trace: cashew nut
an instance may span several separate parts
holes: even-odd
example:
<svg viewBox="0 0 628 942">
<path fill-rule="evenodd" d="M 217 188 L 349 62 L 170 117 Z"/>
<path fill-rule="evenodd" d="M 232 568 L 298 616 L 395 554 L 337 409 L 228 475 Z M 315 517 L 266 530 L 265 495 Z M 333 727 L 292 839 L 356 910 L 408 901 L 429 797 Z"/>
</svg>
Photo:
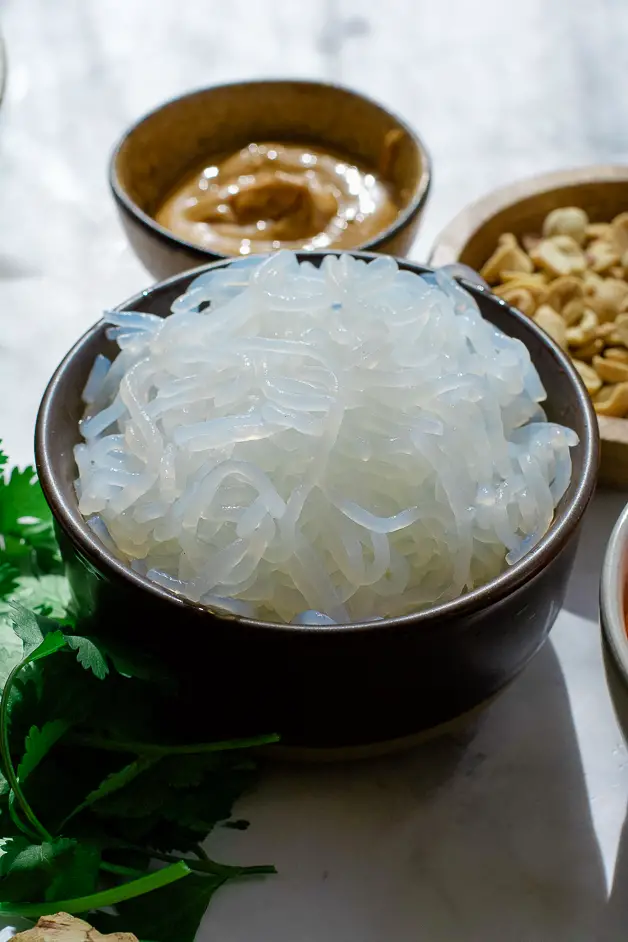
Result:
<svg viewBox="0 0 628 942">
<path fill-rule="evenodd" d="M 545 302 L 565 317 L 565 310 L 572 302 L 576 302 L 576 306 L 569 308 L 570 323 L 577 319 L 582 315 L 584 307 L 583 301 L 584 295 L 584 287 L 581 279 L 572 275 L 559 277 L 548 286 L 546 290 Z"/>
<path fill-rule="evenodd" d="M 567 325 L 572 326 L 578 323 L 584 314 L 585 308 L 584 300 L 574 298 L 565 305 L 560 312 Z"/>
<path fill-rule="evenodd" d="M 582 379 L 587 390 L 591 396 L 595 395 L 602 387 L 602 381 L 594 369 L 588 364 L 575 358 L 572 362 Z"/>
<path fill-rule="evenodd" d="M 604 387 L 595 395 L 594 406 L 595 410 L 599 415 L 615 417 L 624 417 L 628 411 L 628 383 L 622 382 L 614 385 Z"/>
<path fill-rule="evenodd" d="M 618 263 L 620 259 L 620 255 L 611 243 L 605 240 L 596 240 L 589 244 L 586 250 L 586 258 L 594 273 L 603 273 L 607 271 Z"/>
<path fill-rule="evenodd" d="M 561 348 L 567 349 L 567 337 L 568 331 L 565 323 L 558 313 L 554 309 L 548 305 L 544 304 L 539 307 L 534 316 L 534 321 L 554 339 Z"/>
<path fill-rule="evenodd" d="M 592 241 L 600 239 L 609 239 L 611 228 L 610 223 L 590 223 L 586 228 L 585 233 L 587 241 Z"/>
<path fill-rule="evenodd" d="M 628 365 L 618 361 L 598 356 L 594 356 L 592 364 L 593 367 L 603 382 L 612 384 L 623 382 L 628 382 Z"/>
<path fill-rule="evenodd" d="M 604 352 L 604 357 L 607 359 L 617 361 L 628 364 L 628 350 L 624 347 L 608 347 Z"/>
<path fill-rule="evenodd" d="M 607 278 L 600 281 L 593 292 L 587 299 L 587 304 L 597 315 L 600 323 L 614 320 L 621 311 L 628 298 L 628 284 L 621 280 L 613 278 Z"/>
<path fill-rule="evenodd" d="M 582 245 L 585 240 L 586 230 L 589 220 L 585 211 L 577 207 L 566 207 L 553 210 L 546 217 L 543 224 L 543 236 L 547 238 L 562 235 L 571 237 L 577 244 Z"/>
<path fill-rule="evenodd" d="M 581 321 L 578 326 L 566 328 L 566 335 L 569 346 L 581 347 L 595 339 L 598 326 L 598 320 L 596 314 L 589 309 L 586 309 Z"/>
<path fill-rule="evenodd" d="M 591 361 L 593 357 L 601 353 L 604 348 L 604 341 L 596 337 L 595 339 L 581 347 L 574 348 L 571 352 L 573 357 L 583 361 Z"/>
<path fill-rule="evenodd" d="M 522 236 L 522 243 L 525 250 L 530 256 L 541 241 L 541 237 L 537 235 L 530 234 L 526 234 Z"/>
<path fill-rule="evenodd" d="M 611 345 L 622 345 L 628 348 L 628 314 L 623 313 L 618 316 L 613 325 L 614 329 L 612 333 L 609 336 L 608 340 Z"/>
<path fill-rule="evenodd" d="M 610 239 L 613 246 L 620 257 L 628 250 L 628 213 L 622 213 L 614 218 L 611 224 L 611 230 Z"/>
<path fill-rule="evenodd" d="M 536 308 L 536 303 L 532 294 L 528 289 L 516 286 L 511 284 L 497 287 L 494 292 L 506 302 L 516 308 L 529 317 L 533 315 Z"/>
<path fill-rule="evenodd" d="M 510 239 L 504 240 L 504 236 L 495 251 L 481 269 L 479 274 L 490 284 L 495 284 L 500 280 L 502 271 L 517 271 L 532 273 L 534 268 L 531 260 L 519 246 L 511 234 L 506 234 Z"/>
<path fill-rule="evenodd" d="M 584 272 L 586 268 L 586 258 L 578 243 L 569 235 L 558 235 L 551 238 L 543 239 L 530 256 L 536 264 L 550 275 L 557 276 L 574 274 Z"/>
</svg>

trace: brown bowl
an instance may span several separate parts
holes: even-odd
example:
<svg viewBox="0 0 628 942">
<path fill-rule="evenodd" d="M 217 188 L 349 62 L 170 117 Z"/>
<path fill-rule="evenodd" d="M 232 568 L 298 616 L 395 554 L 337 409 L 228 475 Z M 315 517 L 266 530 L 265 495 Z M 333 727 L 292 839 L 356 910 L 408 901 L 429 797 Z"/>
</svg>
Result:
<svg viewBox="0 0 628 942">
<path fill-rule="evenodd" d="M 77 474 L 72 451 L 80 439 L 78 425 L 84 409 L 80 394 L 97 353 L 116 354 L 116 344 L 108 340 L 101 320 L 74 345 L 55 373 L 44 396 L 37 421 L 36 458 L 42 489 L 52 510 L 82 632 L 113 641 L 120 637 L 162 660 L 185 680 L 169 714 L 191 737 L 279 731 L 285 746 L 357 755 L 373 744 L 399 744 L 450 722 L 489 701 L 519 673 L 544 642 L 561 607 L 578 540 L 579 524 L 594 490 L 598 456 L 598 434 L 591 403 L 574 368 L 550 338 L 532 322 L 487 291 L 465 284 L 490 322 L 526 344 L 548 393 L 548 418 L 572 427 L 581 440 L 572 453 L 574 475 L 547 534 L 526 557 L 488 584 L 456 600 L 407 616 L 347 625 L 308 627 L 219 615 L 174 594 L 132 571 L 104 547 L 79 513 L 73 482 Z M 203 269 L 172 278 L 126 301 L 120 308 L 168 316 L 171 304 Z M 314 252 L 299 255 L 319 267 L 326 253 Z M 426 269 L 400 260 L 401 269 L 421 273 Z M 371 262 L 375 255 L 350 253 Z M 225 267 L 229 260 L 208 267 Z"/>
<path fill-rule="evenodd" d="M 478 271 L 492 254 L 502 233 L 511 232 L 519 237 L 528 233 L 540 232 L 545 216 L 554 209 L 570 205 L 579 206 L 587 212 L 592 222 L 607 222 L 619 213 L 628 211 L 628 166 L 601 165 L 556 172 L 523 180 L 497 190 L 461 211 L 438 236 L 430 254 L 430 264 L 436 267 L 457 262 L 463 263 Z M 628 420 L 599 416 L 601 440 L 600 482 L 609 486 L 628 487 Z"/>
<path fill-rule="evenodd" d="M 378 104 L 353 91 L 329 84 L 303 81 L 258 81 L 217 86 L 188 94 L 167 103 L 141 119 L 123 136 L 112 156 L 109 174 L 110 184 L 128 239 L 144 266 L 159 279 L 226 256 L 205 250 L 174 235 L 152 218 L 164 197 L 205 157 L 236 151 L 252 141 L 272 140 L 309 143 L 352 157 L 367 166 L 378 166 L 385 136 L 394 129 L 403 132 L 388 179 L 402 199 L 402 208 L 393 224 L 357 248 L 369 249 L 404 256 L 415 239 L 430 184 L 430 160 L 422 141 L 407 125 Z"/>
</svg>

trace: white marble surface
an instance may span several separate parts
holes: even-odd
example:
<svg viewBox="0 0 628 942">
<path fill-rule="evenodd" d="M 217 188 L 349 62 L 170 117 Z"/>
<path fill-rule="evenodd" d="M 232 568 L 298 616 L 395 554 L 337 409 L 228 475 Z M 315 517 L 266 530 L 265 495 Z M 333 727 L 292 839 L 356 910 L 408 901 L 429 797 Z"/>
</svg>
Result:
<svg viewBox="0 0 628 942">
<path fill-rule="evenodd" d="M 628 7 L 624 0 L 475 0 L 309 0 L 232 0 L 226 4 L 184 0 L 0 0 L 0 22 L 8 45 L 10 84 L 0 114 L 0 317 L 0 432 L 14 458 L 30 459 L 34 415 L 47 378 L 65 350 L 103 309 L 150 283 L 124 242 L 104 179 L 108 151 L 127 123 L 172 94 L 214 82 L 251 77 L 290 75 L 340 80 L 384 101 L 421 130 L 435 160 L 434 190 L 414 256 L 423 258 L 437 231 L 461 205 L 495 185 L 526 173 L 628 157 L 628 101 L 625 92 Z M 273 768 L 241 810 L 253 820 L 248 833 L 222 832 L 213 843 L 226 859 L 277 863 L 279 877 L 226 889 L 214 902 L 201 936 L 214 942 L 608 942 L 625 938 L 628 925 L 628 753 L 608 693 L 601 657 L 597 604 L 598 573 L 606 540 L 625 496 L 601 494 L 589 514 L 569 595 L 549 645 L 468 736 L 441 741 L 402 757 L 335 768 Z"/>
</svg>

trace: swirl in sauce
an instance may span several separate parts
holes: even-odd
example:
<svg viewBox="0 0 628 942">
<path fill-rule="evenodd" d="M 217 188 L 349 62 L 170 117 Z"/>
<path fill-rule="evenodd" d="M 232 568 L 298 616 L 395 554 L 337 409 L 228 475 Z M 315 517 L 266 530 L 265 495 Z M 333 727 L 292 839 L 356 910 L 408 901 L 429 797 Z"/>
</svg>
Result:
<svg viewBox="0 0 628 942">
<path fill-rule="evenodd" d="M 341 157 L 307 146 L 267 143 L 251 143 L 236 154 L 196 170 L 168 196 L 155 215 L 156 221 L 179 237 L 205 249 L 227 255 L 245 255 L 284 248 L 312 250 L 330 247 L 355 247 L 380 233 L 394 221 L 400 210 L 391 187 L 374 174 Z"/>
</svg>

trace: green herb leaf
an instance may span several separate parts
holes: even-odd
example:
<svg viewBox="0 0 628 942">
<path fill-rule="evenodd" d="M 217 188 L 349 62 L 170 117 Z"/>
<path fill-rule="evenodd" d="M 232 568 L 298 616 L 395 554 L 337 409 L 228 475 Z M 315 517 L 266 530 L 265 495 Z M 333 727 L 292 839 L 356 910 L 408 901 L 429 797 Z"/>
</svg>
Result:
<svg viewBox="0 0 628 942">
<path fill-rule="evenodd" d="M 66 635 L 68 646 L 77 652 L 77 661 L 87 670 L 91 670 L 98 679 L 103 680 L 109 672 L 107 661 L 104 655 L 95 642 L 86 637 L 71 635 Z"/>
<path fill-rule="evenodd" d="M 159 905 L 149 896 L 141 896 L 117 906 L 118 917 L 104 918 L 99 915 L 95 918 L 95 923 L 102 932 L 125 931 L 134 933 L 138 938 L 155 942 L 193 942 L 201 922 L 213 895 L 225 881 L 225 877 L 191 874 L 186 879 L 165 888 L 159 893 Z"/>
<path fill-rule="evenodd" d="M 0 472 L 0 539 L 3 561 L 10 563 L 22 571 L 33 575 L 58 570 L 59 558 L 58 548 L 55 541 L 51 515 L 36 477 L 34 468 L 28 467 L 22 470 L 14 468 L 8 478 Z"/>
<path fill-rule="evenodd" d="M 85 800 L 66 817 L 62 826 L 66 825 L 71 819 L 95 803 L 122 789 L 148 769 L 157 761 L 155 758 L 141 757 L 119 770 L 108 775 L 95 790 L 89 793 Z"/>
<path fill-rule="evenodd" d="M 56 871 L 45 892 L 45 901 L 54 901 L 66 898 L 86 896 L 97 891 L 101 858 L 100 850 L 95 844 L 85 841 L 73 847 L 72 853 L 63 860 L 63 866 L 56 867 Z"/>
<path fill-rule="evenodd" d="M 19 570 L 10 564 L 3 561 L 0 565 L 0 598 L 5 599 L 14 592 L 18 585 Z"/>
<path fill-rule="evenodd" d="M 41 729 L 35 726 L 31 727 L 25 742 L 25 750 L 17 771 L 19 780 L 23 783 L 26 778 L 39 764 L 52 747 L 65 733 L 69 727 L 69 723 L 62 720 L 54 720 L 43 725 Z"/>
<path fill-rule="evenodd" d="M 37 648 L 27 655 L 26 661 L 32 662 L 46 657 L 62 649 L 66 646 L 66 638 L 62 631 L 56 630 L 48 634 Z M 41 616 L 37 617 L 41 620 Z"/>
<path fill-rule="evenodd" d="M 25 658 L 43 642 L 44 635 L 39 625 L 37 614 L 16 603 L 11 606 L 11 618 L 14 631 L 17 636 L 22 640 L 24 647 L 24 656 Z"/>
<path fill-rule="evenodd" d="M 41 868 L 51 870 L 55 859 L 76 846 L 76 840 L 62 838 L 49 842 L 44 842 L 40 844 L 30 844 L 17 852 L 3 869 L 3 874 L 7 876 L 14 873 Z"/>
<path fill-rule="evenodd" d="M 116 906 L 121 902 L 156 891 L 190 875 L 190 871 L 184 861 L 164 868 L 138 879 L 86 896 L 60 900 L 47 903 L 0 903 L 0 914 L 15 917 L 34 918 L 60 911 L 72 914 L 81 913 L 94 909 Z"/>
</svg>

